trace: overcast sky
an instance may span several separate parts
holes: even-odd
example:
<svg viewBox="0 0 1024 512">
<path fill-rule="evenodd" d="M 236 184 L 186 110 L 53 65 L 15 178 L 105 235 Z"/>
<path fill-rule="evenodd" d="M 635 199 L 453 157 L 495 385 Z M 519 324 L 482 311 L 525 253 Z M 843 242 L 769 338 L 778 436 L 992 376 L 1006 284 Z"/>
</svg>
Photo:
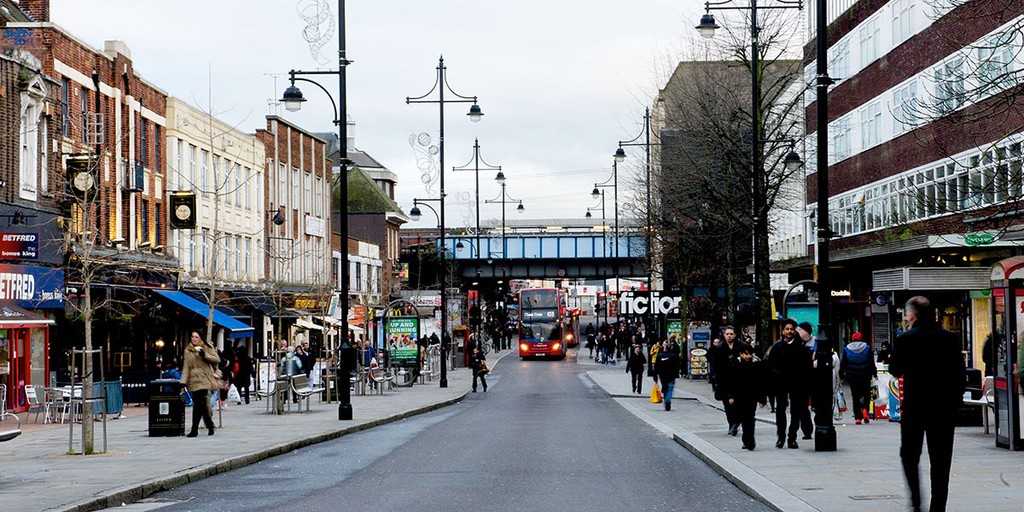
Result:
<svg viewBox="0 0 1024 512">
<path fill-rule="evenodd" d="M 640 133 L 642 113 L 695 37 L 703 2 L 696 0 L 644 0 L 635 2 L 596 0 L 359 0 L 346 2 L 348 72 L 348 115 L 355 124 L 356 147 L 372 155 L 399 176 L 396 198 L 405 212 L 412 208 L 412 197 L 427 197 L 409 135 L 427 131 L 437 143 L 438 105 L 406 105 L 405 97 L 427 94 L 434 82 L 438 57 L 443 54 L 451 87 L 459 94 L 478 97 L 485 116 L 479 124 L 467 121 L 468 104 L 446 104 L 447 226 L 472 225 L 475 221 L 469 207 L 456 205 L 461 195 L 472 200 L 474 172 L 452 173 L 451 168 L 471 161 L 474 136 L 480 140 L 482 158 L 505 171 L 509 196 L 524 201 L 526 219 L 581 218 L 595 202 L 589 195 L 594 184 L 611 176 L 612 155 L 618 141 Z M 287 86 L 287 70 L 337 69 L 337 29 L 323 46 L 319 63 L 302 35 L 307 25 L 299 16 L 299 6 L 326 5 L 336 21 L 337 0 L 176 0 L 172 2 L 132 0 L 51 0 L 51 19 L 96 49 L 111 39 L 123 40 L 131 50 L 136 72 L 169 94 L 206 109 L 211 95 L 216 116 L 248 132 L 264 126 L 267 113 L 276 112 L 312 131 L 334 131 L 329 99 L 311 84 L 302 88 L 307 101 L 300 113 L 289 113 L 271 104 Z M 481 172 L 481 222 L 500 218 L 502 205 L 482 203 L 501 194 L 492 171 Z M 643 160 L 642 148 L 632 148 L 629 165 L 620 166 L 620 204 L 631 170 Z M 322 83 L 337 97 L 337 78 L 327 76 Z M 427 211 L 418 225 L 434 226 L 433 216 Z"/>
</svg>

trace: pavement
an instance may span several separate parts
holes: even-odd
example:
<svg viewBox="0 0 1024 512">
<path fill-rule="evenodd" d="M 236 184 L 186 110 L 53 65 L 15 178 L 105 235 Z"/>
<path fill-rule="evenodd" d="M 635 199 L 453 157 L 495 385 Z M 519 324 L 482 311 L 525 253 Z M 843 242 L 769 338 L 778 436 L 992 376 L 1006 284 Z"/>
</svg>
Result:
<svg viewBox="0 0 1024 512">
<path fill-rule="evenodd" d="M 198 438 L 148 437 L 148 408 L 126 405 L 125 418 L 107 421 L 108 452 L 97 456 L 68 455 L 69 425 L 23 423 L 24 433 L 13 441 L 0 443 L 0 510 L 5 512 L 54 511 L 90 511 L 132 503 L 158 492 L 316 443 L 457 403 L 470 391 L 472 375 L 464 367 L 448 371 L 448 388 L 440 388 L 436 381 L 375 395 L 352 395 L 353 421 L 338 421 L 337 404 L 326 404 L 312 397 L 310 412 L 268 415 L 263 402 L 254 400 L 248 405 L 229 405 L 222 413 L 223 427 L 211 438 L 203 430 Z M 775 449 L 773 415 L 759 409 L 756 451 L 741 450 L 739 437 L 727 436 L 724 415 L 705 381 L 678 380 L 672 412 L 649 401 L 650 380 L 645 380 L 645 395 L 632 394 L 624 366 L 599 365 L 588 359 L 586 349 L 579 349 L 575 362 L 620 405 L 682 445 L 746 492 L 779 511 L 846 511 L 864 507 L 874 510 L 905 510 L 907 499 L 898 457 L 899 425 L 884 420 L 853 426 L 851 417 L 836 422 L 838 451 L 814 453 L 812 441 L 802 441 L 799 450 Z M 958 428 L 955 443 L 949 510 L 1002 511 L 1024 512 L 1024 454 L 994 447 L 993 435 L 985 435 L 981 427 Z M 514 351 L 490 355 L 491 366 L 500 370 L 500 360 Z M 922 476 L 927 494 L 927 457 L 922 462 Z M 0 431 L 13 427 L 13 422 L 0 423 Z M 102 440 L 101 424 L 97 424 L 97 442 Z"/>
</svg>

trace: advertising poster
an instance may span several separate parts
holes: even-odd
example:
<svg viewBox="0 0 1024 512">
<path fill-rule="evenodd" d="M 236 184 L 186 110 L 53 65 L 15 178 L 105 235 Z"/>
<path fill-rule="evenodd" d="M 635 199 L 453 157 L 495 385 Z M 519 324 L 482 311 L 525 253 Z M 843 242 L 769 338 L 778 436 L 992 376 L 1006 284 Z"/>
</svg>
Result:
<svg viewBox="0 0 1024 512">
<path fill-rule="evenodd" d="M 392 366 L 415 367 L 417 363 L 418 347 L 416 343 L 419 330 L 419 319 L 415 317 L 394 317 L 387 320 L 387 334 L 389 358 Z"/>
<path fill-rule="evenodd" d="M 666 327 L 667 333 L 669 337 L 675 335 L 678 339 L 682 339 L 683 332 L 681 320 L 668 320 Z"/>
</svg>

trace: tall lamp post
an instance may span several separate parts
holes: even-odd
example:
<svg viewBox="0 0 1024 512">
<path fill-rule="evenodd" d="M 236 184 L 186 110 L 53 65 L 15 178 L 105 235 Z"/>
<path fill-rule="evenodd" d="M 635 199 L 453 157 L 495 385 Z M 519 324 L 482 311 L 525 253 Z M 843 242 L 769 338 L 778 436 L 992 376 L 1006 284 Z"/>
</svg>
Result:
<svg viewBox="0 0 1024 512">
<path fill-rule="evenodd" d="M 481 170 L 490 171 L 501 171 L 501 166 L 493 166 L 484 161 L 484 167 L 479 166 L 482 161 L 480 154 L 480 147 L 478 139 L 474 139 L 473 156 L 472 160 L 463 166 L 453 167 L 453 172 L 473 170 L 475 174 L 475 204 L 476 224 L 475 228 L 476 248 L 476 259 L 480 259 L 480 193 L 480 187 L 479 174 Z M 471 163 L 474 167 L 469 167 Z"/>
<path fill-rule="evenodd" d="M 592 212 L 600 208 L 602 215 L 602 257 L 606 259 L 607 257 L 607 229 L 605 209 L 605 193 L 603 189 L 594 188 L 594 191 L 598 192 L 598 196 L 600 199 L 600 204 L 592 207 L 588 207 L 585 216 L 588 220 L 592 218 Z M 598 296 L 598 308 L 606 310 L 606 305 L 602 305 L 601 296 L 599 291 Z M 600 314 L 597 314 L 598 320 L 600 323 Z M 602 292 L 605 285 L 602 283 Z M 601 313 L 599 309 L 597 313 Z"/>
<path fill-rule="evenodd" d="M 284 92 L 281 100 L 289 112 L 298 111 L 305 100 L 300 89 L 294 83 L 298 81 L 310 83 L 322 89 L 331 101 L 335 116 L 333 121 L 339 131 L 339 202 L 337 209 L 339 216 L 339 229 L 342 242 L 341 258 L 339 275 L 341 280 L 340 307 L 345 329 L 339 349 L 340 369 L 342 376 L 347 377 L 351 371 L 350 364 L 354 356 L 354 349 L 349 342 L 347 330 L 349 303 L 348 258 L 347 244 L 348 232 L 347 205 L 347 170 L 348 166 L 347 127 L 347 104 L 346 67 L 352 62 L 346 59 L 345 0 L 338 0 L 338 22 L 339 32 L 338 69 L 334 71 L 309 71 L 293 70 L 289 72 L 290 85 Z M 353 420 L 353 415 L 350 392 L 350 387 L 339 383 L 339 420 Z M 337 75 L 339 82 L 339 101 L 336 105 L 334 99 L 326 88 L 317 82 L 299 76 Z"/>
<path fill-rule="evenodd" d="M 445 330 L 444 332 L 445 320 L 447 314 L 445 298 L 445 289 L 446 281 L 445 277 L 447 272 L 445 255 L 447 251 L 443 241 L 443 228 L 440 214 L 428 203 L 435 202 L 443 203 L 442 198 L 429 198 L 425 199 L 413 198 L 413 207 L 409 213 L 411 218 L 414 222 L 419 220 L 422 215 L 419 205 L 425 206 L 433 212 L 437 220 L 437 224 L 441 241 L 440 247 L 441 269 L 441 290 L 440 290 L 442 306 L 441 310 L 442 326 L 441 361 L 440 369 L 441 373 L 439 387 L 444 388 L 448 388 L 447 371 L 447 353 L 449 341 L 444 338 Z"/>
<path fill-rule="evenodd" d="M 830 287 L 828 280 L 828 240 L 831 235 L 828 225 L 827 204 L 827 87 L 832 83 L 827 74 L 827 25 L 825 0 L 816 0 L 817 17 L 817 81 L 818 97 L 817 112 L 821 118 L 817 120 L 818 200 L 817 266 L 819 293 L 819 321 L 817 339 L 817 370 L 815 392 L 815 402 L 819 404 L 831 403 L 833 395 L 831 379 L 832 355 L 832 342 L 828 332 L 831 328 Z M 703 37 L 711 39 L 718 28 L 711 10 L 749 10 L 751 15 L 752 135 L 752 193 L 753 213 L 755 293 L 758 303 L 758 316 L 762 317 L 768 309 L 768 233 L 766 204 L 763 199 L 766 173 L 764 167 L 764 143 L 783 141 L 763 139 L 761 109 L 759 47 L 758 0 L 750 0 L 749 6 L 721 6 L 733 0 L 725 0 L 720 2 L 706 2 L 706 11 L 697 28 Z M 815 407 L 815 451 L 837 451 L 836 434 L 832 420 L 831 407 Z M 777 4 L 759 7 L 763 9 L 803 9 L 803 0 L 775 0 Z M 784 163 L 788 170 L 794 170 L 802 165 L 800 158 L 792 149 L 785 155 Z M 763 323 L 760 318 L 756 326 L 758 343 L 764 340 Z"/>
<path fill-rule="evenodd" d="M 495 180 L 501 187 L 501 192 L 499 196 L 493 199 L 484 201 L 488 204 L 502 204 L 502 258 L 507 260 L 507 239 L 506 234 L 507 230 L 506 225 L 506 212 L 505 203 L 517 203 L 518 205 L 516 209 L 518 213 L 522 214 L 525 209 L 522 200 L 514 199 L 507 195 L 506 188 L 506 179 L 503 172 L 499 171 L 496 176 Z"/>
<path fill-rule="evenodd" d="M 613 161 L 613 174 L 609 179 L 601 183 L 595 183 L 591 195 L 596 199 L 601 196 L 603 206 L 603 193 L 600 189 L 609 187 L 613 189 L 614 213 L 614 218 L 613 237 L 615 245 L 614 254 L 616 261 L 615 265 L 616 297 L 620 294 L 619 267 L 619 225 L 618 220 L 617 181 L 617 174 L 618 158 Z"/>
<path fill-rule="evenodd" d="M 650 290 L 654 290 L 653 281 L 652 234 L 652 198 L 651 189 L 653 173 L 651 151 L 651 146 L 661 146 L 658 142 L 651 143 L 651 116 L 649 108 L 645 108 L 643 119 L 643 129 L 638 135 L 631 139 L 618 142 L 618 147 L 614 154 L 615 161 L 620 164 L 625 160 L 626 156 L 623 146 L 642 146 L 645 151 L 646 160 L 645 164 L 646 198 L 645 252 L 648 268 L 648 285 Z M 637 142 L 642 138 L 643 142 Z"/>
<path fill-rule="evenodd" d="M 436 68 L 436 80 L 431 90 L 422 96 L 406 98 L 407 104 L 419 103 L 438 104 L 439 108 L 439 164 L 440 182 L 439 212 L 441 259 L 441 267 L 445 268 L 446 255 L 445 250 L 445 190 L 444 171 L 445 167 L 444 112 L 444 103 L 472 103 L 467 115 L 472 122 L 478 122 L 483 114 L 478 104 L 476 96 L 462 96 L 453 91 L 447 81 L 447 68 L 444 64 L 442 55 Z M 443 346 L 451 339 L 448 329 L 448 321 L 446 282 L 442 273 L 441 293 L 442 309 L 441 325 Z M 445 369 L 443 364 L 440 388 L 447 388 L 447 383 Z M 437 99 L 426 99 L 437 91 Z M 445 98 L 445 91 L 451 94 L 453 98 Z"/>
</svg>

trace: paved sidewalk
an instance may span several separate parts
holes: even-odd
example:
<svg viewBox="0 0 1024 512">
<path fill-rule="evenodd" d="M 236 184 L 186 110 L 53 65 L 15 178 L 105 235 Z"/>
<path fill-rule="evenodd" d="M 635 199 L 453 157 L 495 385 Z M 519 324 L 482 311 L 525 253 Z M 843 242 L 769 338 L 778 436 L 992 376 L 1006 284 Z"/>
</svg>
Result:
<svg viewBox="0 0 1024 512">
<path fill-rule="evenodd" d="M 12 441 L 0 443 L 0 512 L 77 511 L 96 510 L 134 502 L 156 492 L 260 461 L 299 448 L 456 403 L 463 399 L 471 387 L 472 372 L 462 367 L 448 372 L 449 388 L 441 389 L 437 380 L 387 392 L 382 395 L 352 396 L 353 421 L 338 421 L 338 403 L 319 403 L 318 397 L 310 397 L 310 412 L 280 415 L 267 415 L 264 402 L 253 399 L 249 405 L 229 405 L 223 412 L 223 427 L 210 437 L 203 428 L 197 438 L 173 437 L 148 437 L 148 408 L 129 405 L 125 408 L 127 418 L 108 421 L 108 454 L 89 456 L 67 455 L 69 432 L 68 425 L 37 425 L 23 420 L 24 434 Z M 492 366 L 512 350 L 489 356 Z M 96 423 L 97 448 L 101 447 L 102 434 L 101 423 Z M 186 431 L 191 421 L 191 408 L 186 408 Z M 0 430 L 13 427 L 14 422 L 0 423 Z M 76 425 L 76 436 L 80 439 L 80 425 Z"/>
<path fill-rule="evenodd" d="M 644 380 L 645 394 L 641 396 L 630 393 L 630 380 L 623 365 L 599 365 L 588 359 L 584 348 L 577 359 L 592 379 L 627 409 L 667 434 L 747 492 L 778 510 L 789 511 L 846 511 L 858 509 L 897 511 L 906 509 L 908 502 L 899 456 L 899 424 L 881 420 L 864 425 L 854 425 L 851 410 L 844 414 L 844 419 L 835 422 L 838 448 L 836 452 L 813 452 L 813 441 L 799 440 L 799 450 L 775 448 L 774 415 L 766 408 L 757 410 L 757 449 L 752 452 L 742 450 L 740 438 L 726 435 L 727 426 L 720 402 L 714 401 L 711 386 L 705 381 L 677 380 L 672 412 L 665 412 L 663 405 L 649 402 L 651 379 Z M 949 511 L 1024 512 L 1024 454 L 994 447 L 994 435 L 985 435 L 982 427 L 959 427 L 956 434 L 948 507 Z M 922 457 L 921 470 L 925 499 L 929 496 L 927 454 Z"/>
</svg>

